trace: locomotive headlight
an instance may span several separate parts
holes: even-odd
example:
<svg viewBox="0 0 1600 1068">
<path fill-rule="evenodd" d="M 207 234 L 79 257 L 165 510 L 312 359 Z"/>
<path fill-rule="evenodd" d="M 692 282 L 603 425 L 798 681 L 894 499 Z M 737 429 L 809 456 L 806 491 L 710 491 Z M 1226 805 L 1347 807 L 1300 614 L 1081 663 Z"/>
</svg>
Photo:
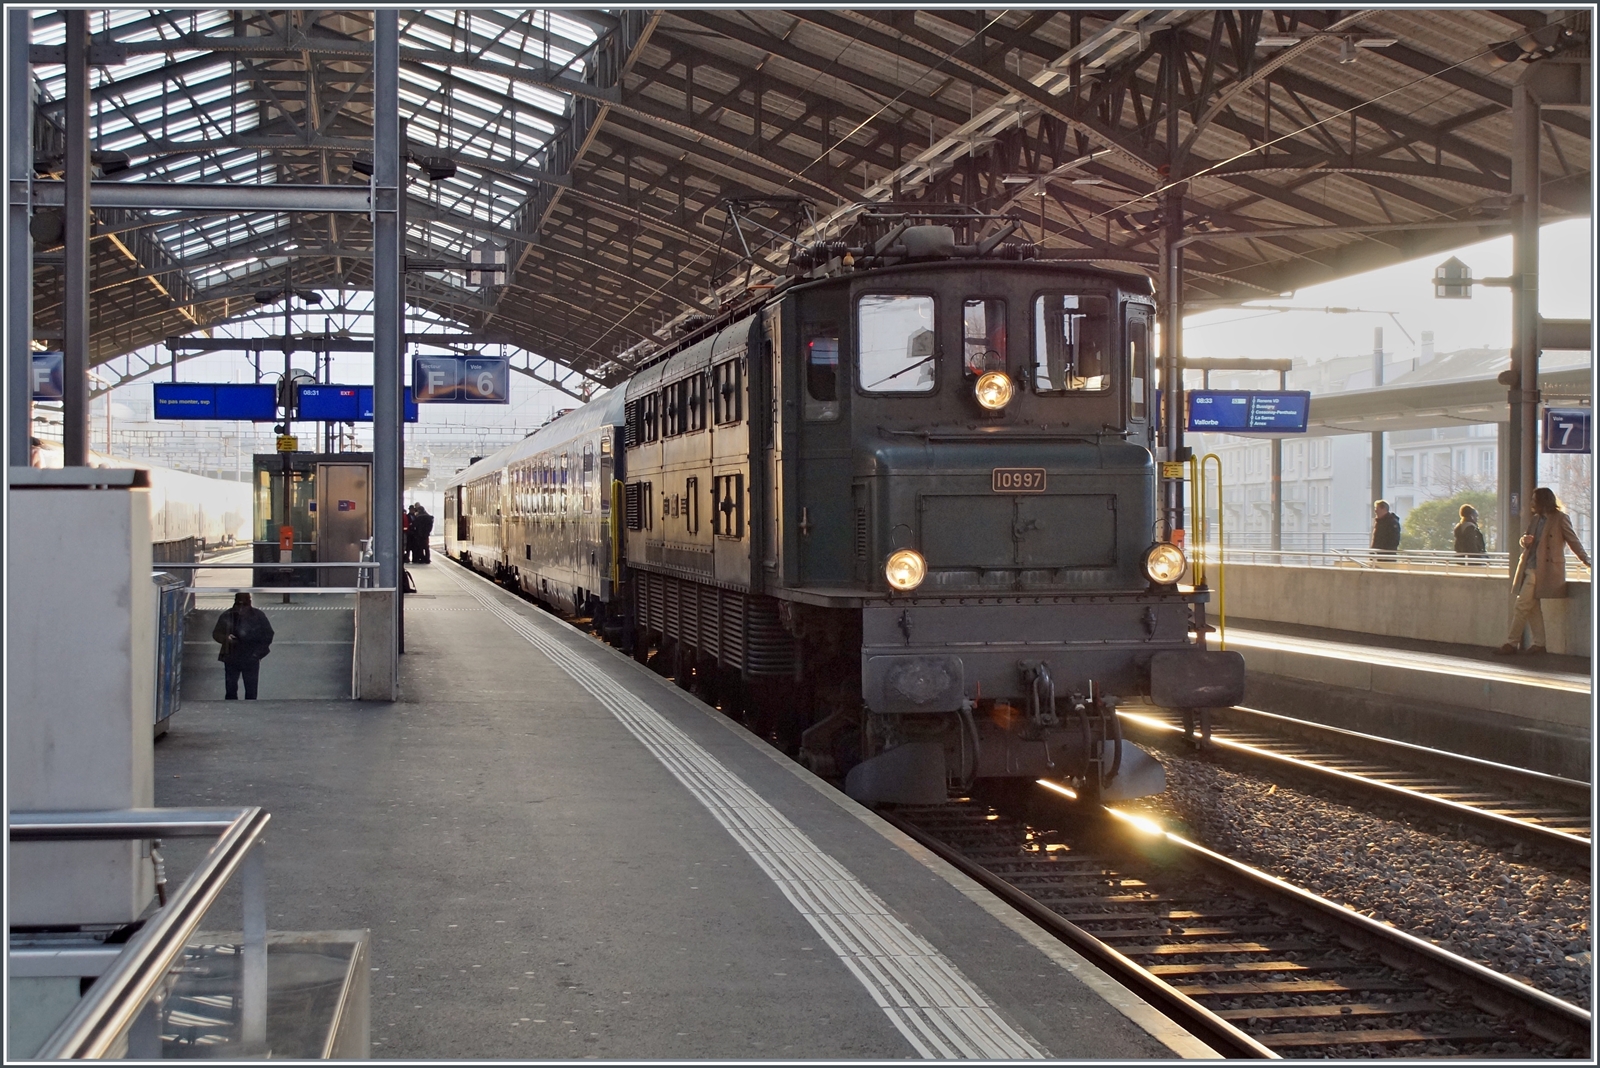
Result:
<svg viewBox="0 0 1600 1068">
<path fill-rule="evenodd" d="M 1005 373 L 998 371 L 990 371 L 982 375 L 977 381 L 975 388 L 976 397 L 980 405 L 991 411 L 997 411 L 1005 407 L 1013 396 L 1013 384 Z"/>
<path fill-rule="evenodd" d="M 919 586 L 926 576 L 926 562 L 918 552 L 908 549 L 895 551 L 888 559 L 885 568 L 886 579 L 891 587 L 900 591 L 910 591 Z"/>
<path fill-rule="evenodd" d="M 1144 568 L 1149 578 L 1154 582 L 1165 585 L 1176 583 L 1186 567 L 1186 563 L 1183 551 L 1177 545 L 1167 542 L 1158 542 L 1146 552 L 1144 559 Z"/>
</svg>

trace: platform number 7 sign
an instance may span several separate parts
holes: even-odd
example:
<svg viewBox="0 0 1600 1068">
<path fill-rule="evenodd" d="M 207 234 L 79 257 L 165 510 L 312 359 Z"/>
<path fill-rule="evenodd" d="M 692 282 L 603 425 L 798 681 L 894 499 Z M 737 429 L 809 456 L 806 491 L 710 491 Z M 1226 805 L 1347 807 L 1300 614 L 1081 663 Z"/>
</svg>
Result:
<svg viewBox="0 0 1600 1068">
<path fill-rule="evenodd" d="M 1544 413 L 1542 451 L 1546 453 L 1569 453 L 1588 454 L 1591 450 L 1592 411 L 1587 408 L 1545 408 Z"/>
</svg>

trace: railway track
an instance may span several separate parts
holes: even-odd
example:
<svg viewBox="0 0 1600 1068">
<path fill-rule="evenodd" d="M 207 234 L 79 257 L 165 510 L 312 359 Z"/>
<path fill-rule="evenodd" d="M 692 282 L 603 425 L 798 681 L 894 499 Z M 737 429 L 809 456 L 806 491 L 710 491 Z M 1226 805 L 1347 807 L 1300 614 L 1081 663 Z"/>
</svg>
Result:
<svg viewBox="0 0 1600 1068">
<path fill-rule="evenodd" d="M 1034 919 L 1227 1057 L 1584 1057 L 1590 1050 L 1589 1012 L 1167 832 L 1141 818 L 1107 808 L 1095 814 L 1033 805 L 1035 819 L 1025 821 L 994 810 L 979 800 L 940 805 L 883 810 L 882 815 Z"/>
<path fill-rule="evenodd" d="M 1592 864 L 1591 784 L 1244 707 L 1220 710 L 1210 742 L 1218 753 L 1265 769 L 1320 781 L 1346 791 L 1378 798 L 1489 834 L 1499 839 L 1524 844 L 1587 870 Z M 1183 725 L 1178 715 L 1155 709 L 1121 710 L 1124 731 L 1132 738 L 1158 743 L 1183 737 Z"/>
</svg>

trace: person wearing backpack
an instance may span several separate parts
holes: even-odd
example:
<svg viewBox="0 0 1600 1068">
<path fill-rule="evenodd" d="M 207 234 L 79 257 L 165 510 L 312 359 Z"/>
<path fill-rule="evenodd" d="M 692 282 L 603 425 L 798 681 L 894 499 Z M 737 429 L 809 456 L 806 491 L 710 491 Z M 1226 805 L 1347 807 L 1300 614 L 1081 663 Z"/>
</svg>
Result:
<svg viewBox="0 0 1600 1068">
<path fill-rule="evenodd" d="M 243 592 L 236 594 L 234 606 L 220 614 L 213 632 L 213 638 L 221 647 L 218 658 L 225 667 L 225 700 L 238 699 L 238 684 L 242 677 L 244 684 L 244 696 L 247 701 L 257 699 L 260 660 L 269 654 L 275 631 L 265 613 L 253 607 L 250 593 Z"/>
</svg>

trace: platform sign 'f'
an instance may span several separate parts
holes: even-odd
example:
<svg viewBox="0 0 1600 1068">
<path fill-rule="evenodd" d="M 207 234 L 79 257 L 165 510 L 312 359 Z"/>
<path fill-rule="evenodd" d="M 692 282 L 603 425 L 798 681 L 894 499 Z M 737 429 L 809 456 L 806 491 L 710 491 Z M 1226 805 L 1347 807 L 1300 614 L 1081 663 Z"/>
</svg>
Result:
<svg viewBox="0 0 1600 1068">
<path fill-rule="evenodd" d="M 451 356 L 435 357 L 419 356 L 414 359 L 413 378 L 413 394 L 417 402 L 454 401 L 459 399 L 461 369 L 462 361 L 457 357 Z"/>
<path fill-rule="evenodd" d="M 36 401 L 60 401 L 64 394 L 64 354 L 60 352 L 48 352 L 32 354 L 32 399 Z"/>
</svg>

